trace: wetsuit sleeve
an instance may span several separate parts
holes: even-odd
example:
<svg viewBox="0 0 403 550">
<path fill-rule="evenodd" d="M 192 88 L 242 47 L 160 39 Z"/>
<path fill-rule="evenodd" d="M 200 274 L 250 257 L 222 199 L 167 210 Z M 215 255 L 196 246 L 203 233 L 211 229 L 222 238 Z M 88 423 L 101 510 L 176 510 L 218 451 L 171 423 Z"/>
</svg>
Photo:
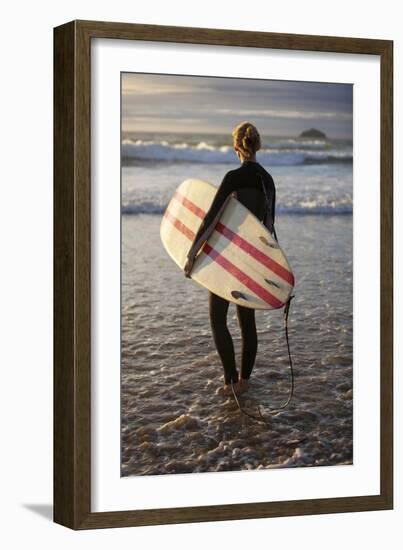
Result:
<svg viewBox="0 0 403 550">
<path fill-rule="evenodd" d="M 273 186 L 273 197 L 271 207 L 271 217 L 273 225 L 273 229 L 274 229 L 275 219 L 275 209 L 276 195 L 276 191 L 274 185 Z"/>
<path fill-rule="evenodd" d="M 271 177 L 271 183 L 265 188 L 266 200 L 267 208 L 264 220 L 264 224 L 277 241 L 277 236 L 275 230 L 275 214 L 276 192 L 274 182 Z"/>
<path fill-rule="evenodd" d="M 277 242 L 278 240 L 275 229 L 275 212 L 276 194 L 276 190 L 274 184 L 273 187 L 273 197 L 271 205 L 271 211 L 272 229 L 272 233 L 273 235 Z"/>
<path fill-rule="evenodd" d="M 230 173 L 227 173 L 224 177 L 220 186 L 217 191 L 212 203 L 203 220 L 196 234 L 188 254 L 188 258 L 196 255 L 200 247 L 198 241 L 200 237 L 212 223 L 229 195 L 235 190 Z"/>
</svg>

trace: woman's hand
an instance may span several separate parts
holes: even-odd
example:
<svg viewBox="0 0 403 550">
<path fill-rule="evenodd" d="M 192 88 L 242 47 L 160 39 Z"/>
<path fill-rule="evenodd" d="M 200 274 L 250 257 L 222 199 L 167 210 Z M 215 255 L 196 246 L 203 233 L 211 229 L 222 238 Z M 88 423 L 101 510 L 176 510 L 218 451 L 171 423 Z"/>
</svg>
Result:
<svg viewBox="0 0 403 550">
<path fill-rule="evenodd" d="M 187 278 L 191 278 L 191 271 L 192 271 L 195 259 L 193 256 L 187 258 L 187 261 L 184 267 L 184 271 L 185 275 Z"/>
</svg>

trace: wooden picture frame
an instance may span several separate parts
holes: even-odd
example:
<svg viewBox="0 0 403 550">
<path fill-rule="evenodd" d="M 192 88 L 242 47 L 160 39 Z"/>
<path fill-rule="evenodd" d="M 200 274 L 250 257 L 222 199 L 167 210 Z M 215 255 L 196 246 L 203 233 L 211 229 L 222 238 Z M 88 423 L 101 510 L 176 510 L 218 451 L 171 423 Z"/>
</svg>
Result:
<svg viewBox="0 0 403 550">
<path fill-rule="evenodd" d="M 287 34 L 88 21 L 73 21 L 54 28 L 54 378 L 54 521 L 73 529 L 83 529 L 256 518 L 391 509 L 393 505 L 393 189 L 393 42 L 387 40 Z M 381 160 L 381 206 L 381 320 L 381 356 L 380 360 L 381 384 L 380 494 L 365 496 L 156 509 L 101 512 L 91 512 L 91 413 L 91 375 L 90 368 L 91 346 L 91 226 L 90 120 L 91 40 L 95 38 L 106 38 L 292 50 L 364 54 L 380 56 L 381 74 Z"/>
</svg>

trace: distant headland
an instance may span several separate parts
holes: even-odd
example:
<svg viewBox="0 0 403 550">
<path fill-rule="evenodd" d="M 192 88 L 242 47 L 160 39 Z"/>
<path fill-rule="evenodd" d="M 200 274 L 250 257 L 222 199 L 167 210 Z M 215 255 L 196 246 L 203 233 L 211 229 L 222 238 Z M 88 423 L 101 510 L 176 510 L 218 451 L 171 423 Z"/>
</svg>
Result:
<svg viewBox="0 0 403 550">
<path fill-rule="evenodd" d="M 317 129 L 313 128 L 311 128 L 311 129 L 303 131 L 299 136 L 299 137 L 304 138 L 310 138 L 327 139 L 327 137 L 325 133 Z"/>
</svg>

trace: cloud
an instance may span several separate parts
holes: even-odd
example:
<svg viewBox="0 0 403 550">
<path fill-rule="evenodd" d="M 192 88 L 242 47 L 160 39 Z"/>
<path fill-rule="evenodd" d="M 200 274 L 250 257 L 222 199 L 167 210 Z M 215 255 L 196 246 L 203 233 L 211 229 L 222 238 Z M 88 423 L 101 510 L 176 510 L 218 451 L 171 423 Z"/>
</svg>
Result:
<svg viewBox="0 0 403 550">
<path fill-rule="evenodd" d="M 344 119 L 348 120 L 352 118 L 352 113 L 328 112 L 324 112 L 316 111 L 318 112 L 298 111 L 272 110 L 263 109 L 257 110 L 248 109 L 246 110 L 237 110 L 237 115 L 242 116 L 267 117 L 272 118 L 304 119 L 316 119 L 325 118 L 332 119 L 330 118 Z M 216 109 L 215 112 L 223 114 L 234 114 L 233 109 Z"/>
<path fill-rule="evenodd" d="M 242 119 L 249 119 L 270 134 L 292 135 L 299 134 L 309 122 L 309 126 L 317 126 L 331 136 L 352 137 L 353 101 L 353 88 L 351 84 L 281 81 L 250 79 L 134 73 L 122 73 L 122 126 L 147 130 L 152 126 L 154 131 L 158 131 L 159 124 L 164 131 L 175 132 L 185 127 L 197 132 L 209 132 L 226 131 Z"/>
<path fill-rule="evenodd" d="M 122 96 L 131 96 L 170 95 L 174 96 L 178 94 L 213 93 L 217 91 L 213 83 L 213 77 L 210 82 L 207 77 L 197 77 L 177 75 L 151 75 L 139 73 L 123 73 L 122 78 Z"/>
</svg>

